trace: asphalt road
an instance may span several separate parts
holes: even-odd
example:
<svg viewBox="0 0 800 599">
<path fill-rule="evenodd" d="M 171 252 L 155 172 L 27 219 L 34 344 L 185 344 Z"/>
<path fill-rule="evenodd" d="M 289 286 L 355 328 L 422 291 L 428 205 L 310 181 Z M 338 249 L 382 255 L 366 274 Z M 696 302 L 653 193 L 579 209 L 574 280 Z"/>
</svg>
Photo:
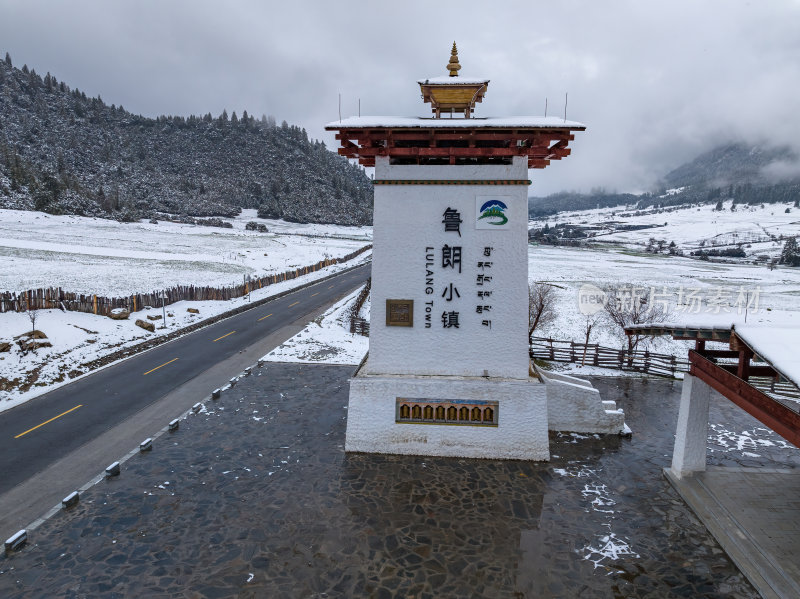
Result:
<svg viewBox="0 0 800 599">
<path fill-rule="evenodd" d="M 365 281 L 371 273 L 370 264 L 284 296 L 106 368 L 0 414 L 0 496 L 42 470 L 163 398 L 215 366 L 294 322 L 313 315 Z M 117 455 L 108 455 L 109 464 L 131 448 L 127 447 Z M 220 387 L 225 380 L 216 382 Z"/>
</svg>

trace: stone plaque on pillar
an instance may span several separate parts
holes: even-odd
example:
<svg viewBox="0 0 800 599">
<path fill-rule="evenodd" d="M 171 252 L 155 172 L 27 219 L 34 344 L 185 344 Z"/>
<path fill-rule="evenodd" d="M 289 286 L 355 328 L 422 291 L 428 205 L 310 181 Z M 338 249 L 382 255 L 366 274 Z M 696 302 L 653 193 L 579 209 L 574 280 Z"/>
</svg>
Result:
<svg viewBox="0 0 800 599">
<path fill-rule="evenodd" d="M 407 327 L 413 327 L 413 300 L 397 299 L 386 299 L 386 326 Z"/>
</svg>

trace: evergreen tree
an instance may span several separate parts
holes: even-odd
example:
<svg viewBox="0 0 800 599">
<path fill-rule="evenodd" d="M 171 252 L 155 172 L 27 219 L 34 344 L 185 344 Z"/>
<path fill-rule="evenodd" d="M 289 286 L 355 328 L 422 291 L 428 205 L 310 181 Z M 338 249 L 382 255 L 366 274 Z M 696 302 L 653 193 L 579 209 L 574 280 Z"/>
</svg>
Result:
<svg viewBox="0 0 800 599">
<path fill-rule="evenodd" d="M 9 53 L 7 52 L 6 51 L 5 58 L 5 62 L 7 66 L 12 67 L 12 61 Z"/>
<path fill-rule="evenodd" d="M 800 266 L 800 248 L 797 243 L 797 239 L 793 237 L 788 237 L 784 243 L 780 261 L 783 264 L 794 267 Z"/>
</svg>

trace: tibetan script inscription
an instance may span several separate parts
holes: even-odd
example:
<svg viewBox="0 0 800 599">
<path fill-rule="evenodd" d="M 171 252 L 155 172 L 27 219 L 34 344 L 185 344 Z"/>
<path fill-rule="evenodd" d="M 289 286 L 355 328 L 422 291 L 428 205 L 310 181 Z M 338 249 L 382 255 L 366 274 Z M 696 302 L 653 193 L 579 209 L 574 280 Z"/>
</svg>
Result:
<svg viewBox="0 0 800 599">
<path fill-rule="evenodd" d="M 408 300 L 386 299 L 386 326 L 394 326 L 413 327 L 413 300 Z"/>
</svg>

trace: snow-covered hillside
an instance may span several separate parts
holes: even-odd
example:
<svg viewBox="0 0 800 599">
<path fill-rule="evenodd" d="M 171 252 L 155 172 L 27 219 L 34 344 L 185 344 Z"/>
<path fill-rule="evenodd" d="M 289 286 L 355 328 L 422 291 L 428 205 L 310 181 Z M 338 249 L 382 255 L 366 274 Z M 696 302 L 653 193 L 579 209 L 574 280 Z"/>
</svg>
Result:
<svg viewBox="0 0 800 599">
<path fill-rule="evenodd" d="M 217 115 L 161 116 L 154 119 L 126 112 L 122 106 L 106 105 L 99 95 L 93 98 L 48 74 L 43 78 L 33 70 L 14 68 L 9 55 L 0 65 L 0 208 L 34 209 L 54 214 L 73 214 L 130 220 L 165 212 L 201 216 L 235 215 L 242 208 L 257 208 L 264 217 L 289 219 L 293 221 L 356 224 L 371 223 L 373 190 L 363 168 L 328 150 L 323 142 L 309 138 L 305 129 L 263 115 L 259 120 L 245 112 Z"/>
<path fill-rule="evenodd" d="M 737 204 L 734 209 L 731 200 L 722 203 L 722 210 L 717 210 L 715 204 L 658 209 L 637 210 L 617 207 L 564 213 L 530 221 L 530 227 L 537 229 L 571 225 L 586 233 L 584 241 L 590 244 L 613 244 L 626 246 L 632 249 L 645 249 L 652 238 L 664 242 L 662 252 L 667 253 L 671 242 L 684 253 L 741 246 L 747 256 L 746 261 L 759 260 L 759 256 L 775 257 L 780 253 L 785 236 L 800 236 L 800 210 L 791 204 L 767 204 L 762 207 Z"/>
</svg>

